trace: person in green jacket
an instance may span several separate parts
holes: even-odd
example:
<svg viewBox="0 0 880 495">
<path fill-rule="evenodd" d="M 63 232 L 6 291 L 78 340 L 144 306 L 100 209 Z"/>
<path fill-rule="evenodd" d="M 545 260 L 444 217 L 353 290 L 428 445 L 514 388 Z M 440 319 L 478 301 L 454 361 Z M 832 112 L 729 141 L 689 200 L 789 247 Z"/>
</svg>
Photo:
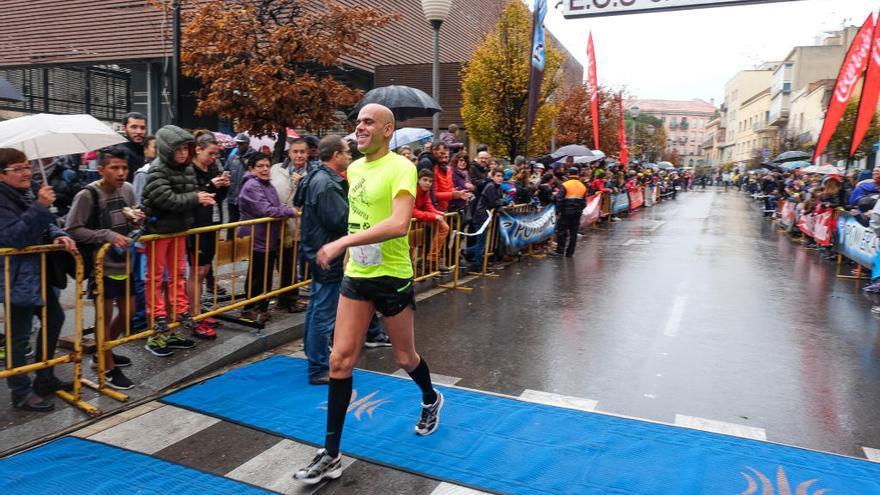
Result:
<svg viewBox="0 0 880 495">
<path fill-rule="evenodd" d="M 151 164 L 143 191 L 142 204 L 147 220 L 144 231 L 148 234 L 163 234 L 182 233 L 193 227 L 197 206 L 211 206 L 215 204 L 213 193 L 199 191 L 195 173 L 191 166 L 195 149 L 193 136 L 179 127 L 168 125 L 160 128 L 156 135 L 157 156 Z M 147 241 L 146 246 L 147 263 L 146 294 L 148 310 L 156 335 L 148 339 L 146 349 L 156 356 L 165 357 L 172 355 L 172 349 L 186 349 L 194 347 L 195 343 L 176 332 L 169 332 L 165 290 L 169 291 L 173 314 L 184 328 L 193 334 L 197 327 L 190 314 L 185 280 L 186 260 L 186 235 Z M 163 289 L 163 280 L 167 272 L 167 286 Z"/>
</svg>

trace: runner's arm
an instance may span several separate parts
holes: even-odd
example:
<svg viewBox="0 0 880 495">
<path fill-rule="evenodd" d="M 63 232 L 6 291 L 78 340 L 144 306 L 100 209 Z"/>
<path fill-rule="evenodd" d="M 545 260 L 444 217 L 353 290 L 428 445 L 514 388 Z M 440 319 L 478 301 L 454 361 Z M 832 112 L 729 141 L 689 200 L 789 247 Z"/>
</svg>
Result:
<svg viewBox="0 0 880 495">
<path fill-rule="evenodd" d="M 358 246 L 379 243 L 391 239 L 405 236 L 408 232 L 414 206 L 415 199 L 409 192 L 401 190 L 392 202 L 392 211 L 391 216 L 366 230 L 345 236 L 331 244 L 338 243 L 342 249 Z"/>
</svg>

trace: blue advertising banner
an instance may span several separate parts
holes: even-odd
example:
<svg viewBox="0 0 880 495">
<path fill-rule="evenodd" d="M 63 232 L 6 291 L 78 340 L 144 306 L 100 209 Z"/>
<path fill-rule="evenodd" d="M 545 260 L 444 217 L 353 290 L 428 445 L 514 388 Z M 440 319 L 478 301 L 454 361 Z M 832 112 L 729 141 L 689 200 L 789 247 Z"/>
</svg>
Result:
<svg viewBox="0 0 880 495">
<path fill-rule="evenodd" d="M 853 217 L 846 213 L 840 213 L 837 224 L 837 251 L 848 258 L 867 268 L 873 269 L 875 278 L 880 270 L 880 263 L 878 263 L 878 247 L 880 247 L 880 240 L 872 229 L 863 226 Z"/>
<path fill-rule="evenodd" d="M 616 215 L 616 214 L 628 211 L 629 207 L 629 198 L 628 194 L 624 192 L 625 193 L 611 194 L 611 213 Z"/>
<path fill-rule="evenodd" d="M 539 212 L 513 216 L 502 211 L 499 220 L 499 230 L 505 245 L 510 249 L 517 250 L 532 244 L 544 241 L 554 234 L 556 222 L 556 216 L 555 205 L 551 206 Z"/>
</svg>

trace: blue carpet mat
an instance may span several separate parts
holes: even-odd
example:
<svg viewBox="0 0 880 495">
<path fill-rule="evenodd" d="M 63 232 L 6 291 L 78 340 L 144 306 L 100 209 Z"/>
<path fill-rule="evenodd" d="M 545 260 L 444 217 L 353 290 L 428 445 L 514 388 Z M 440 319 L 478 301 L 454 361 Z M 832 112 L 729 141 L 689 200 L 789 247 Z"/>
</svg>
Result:
<svg viewBox="0 0 880 495">
<path fill-rule="evenodd" d="M 65 437 L 0 461 L 0 494 L 7 495 L 71 494 L 94 494 L 117 495 L 123 494 L 188 495 L 223 494 L 234 495 L 262 495 L 275 493 L 215 475 L 195 470 L 161 460 L 157 458 L 100 443 L 73 437 Z"/>
<path fill-rule="evenodd" d="M 341 449 L 350 456 L 487 491 L 516 494 L 655 495 L 721 494 L 808 495 L 880 495 L 880 464 L 785 446 L 676 427 L 542 405 L 441 386 L 446 398 L 439 429 L 430 437 L 418 437 L 412 430 L 419 414 L 420 392 L 410 380 L 358 370 L 354 378 L 355 392 L 346 422 Z M 327 389 L 306 384 L 306 361 L 287 357 L 274 357 L 233 371 L 163 398 L 165 402 L 308 443 L 323 444 L 326 417 Z"/>
</svg>

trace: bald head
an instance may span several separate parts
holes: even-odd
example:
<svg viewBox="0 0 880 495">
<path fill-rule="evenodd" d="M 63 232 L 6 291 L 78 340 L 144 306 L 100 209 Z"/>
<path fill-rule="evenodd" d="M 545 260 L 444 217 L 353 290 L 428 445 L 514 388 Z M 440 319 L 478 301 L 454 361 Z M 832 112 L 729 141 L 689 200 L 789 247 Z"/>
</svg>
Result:
<svg viewBox="0 0 880 495">
<path fill-rule="evenodd" d="M 356 132 L 355 132 L 359 151 L 367 155 L 367 159 L 371 160 L 370 156 L 374 154 L 377 159 L 387 154 L 390 141 L 393 134 L 395 123 L 394 115 L 389 108 L 378 104 L 368 104 L 363 107 L 358 114 Z"/>
</svg>

